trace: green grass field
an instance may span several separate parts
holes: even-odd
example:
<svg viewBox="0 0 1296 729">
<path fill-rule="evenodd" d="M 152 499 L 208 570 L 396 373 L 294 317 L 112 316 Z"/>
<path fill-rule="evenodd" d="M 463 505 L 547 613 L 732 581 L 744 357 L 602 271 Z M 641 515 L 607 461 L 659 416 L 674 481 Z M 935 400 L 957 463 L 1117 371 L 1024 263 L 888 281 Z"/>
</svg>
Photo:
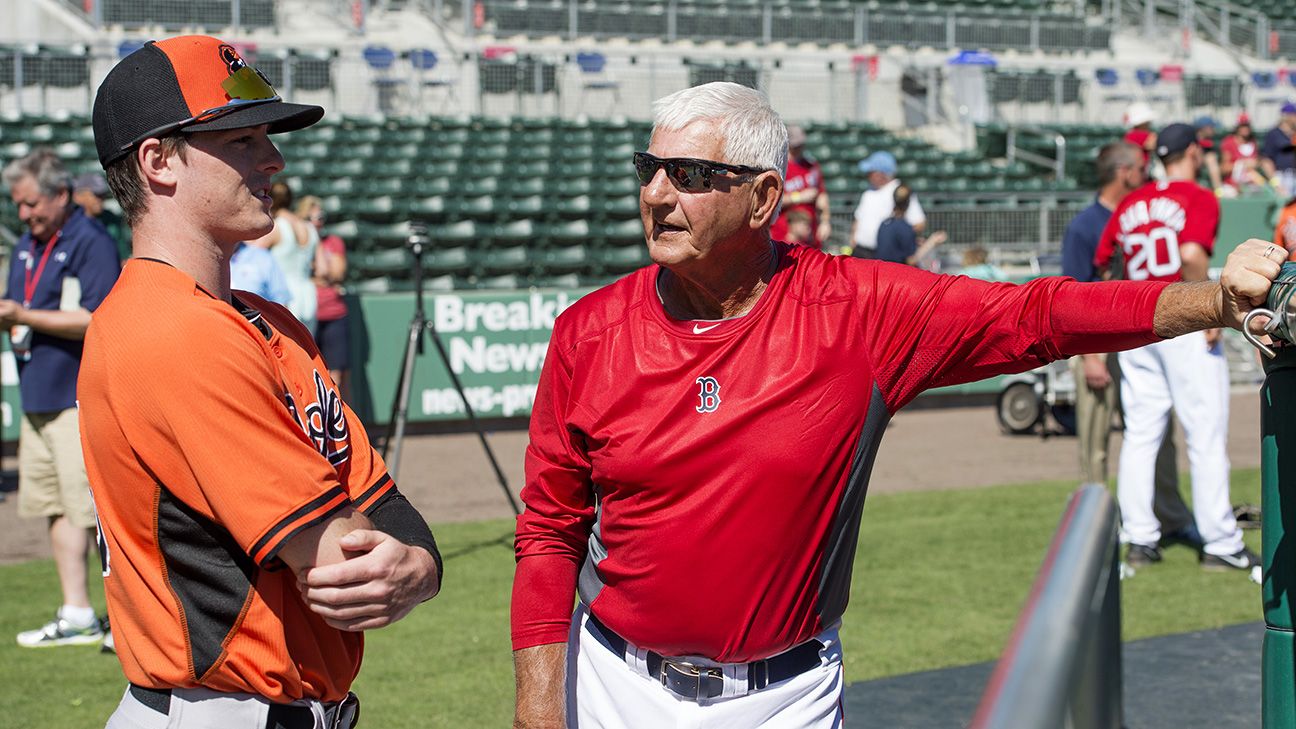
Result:
<svg viewBox="0 0 1296 729">
<path fill-rule="evenodd" d="M 1002 648 L 1075 483 L 1049 482 L 972 490 L 869 496 L 855 568 L 852 601 L 842 629 L 847 677 L 850 682 L 995 659 Z M 512 571 L 511 520 L 435 526 L 447 569 L 444 592 L 398 625 L 369 634 L 364 668 L 355 688 L 364 703 L 364 727 L 505 727 L 510 719 L 512 694 L 508 609 Z M 55 729 L 102 726 L 125 687 L 116 659 L 93 648 L 19 649 L 10 636 L 48 620 L 58 590 L 51 562 L 42 561 L 0 568 L 4 596 L 0 611 L 0 685 L 5 686 L 5 726 Z M 1241 574 L 1204 573 L 1186 547 L 1167 550 L 1165 562 L 1122 583 L 1124 632 L 1126 640 L 1261 620 L 1259 588 Z M 1259 503 L 1259 472 L 1247 470 L 1234 473 L 1233 502 Z M 1248 544 L 1258 549 L 1258 532 L 1247 533 Z"/>
</svg>

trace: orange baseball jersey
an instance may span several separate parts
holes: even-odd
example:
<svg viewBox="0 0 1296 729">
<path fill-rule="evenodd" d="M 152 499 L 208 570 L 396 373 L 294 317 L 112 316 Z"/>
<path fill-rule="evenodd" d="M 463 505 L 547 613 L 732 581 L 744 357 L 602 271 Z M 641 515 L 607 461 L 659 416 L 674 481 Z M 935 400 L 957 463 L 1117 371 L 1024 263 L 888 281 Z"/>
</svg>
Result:
<svg viewBox="0 0 1296 729">
<path fill-rule="evenodd" d="M 98 512 L 109 614 L 125 676 L 133 683 L 152 688 L 206 687 L 217 691 L 255 693 L 278 703 L 304 698 L 331 701 L 343 698 L 361 667 L 362 634 L 335 630 L 305 606 L 293 574 L 275 555 L 297 533 L 328 518 L 348 504 L 365 514 L 395 487 L 354 413 L 341 401 L 309 334 L 284 308 L 244 292 L 235 292 L 235 306 L 215 299 L 186 274 L 160 261 L 133 259 L 97 312 L 87 333 L 78 390 L 83 450 Z"/>
<path fill-rule="evenodd" d="M 1288 261 L 1296 261 L 1296 200 L 1293 200 L 1281 211 L 1274 235 L 1274 243 L 1285 248 L 1289 253 Z"/>
</svg>

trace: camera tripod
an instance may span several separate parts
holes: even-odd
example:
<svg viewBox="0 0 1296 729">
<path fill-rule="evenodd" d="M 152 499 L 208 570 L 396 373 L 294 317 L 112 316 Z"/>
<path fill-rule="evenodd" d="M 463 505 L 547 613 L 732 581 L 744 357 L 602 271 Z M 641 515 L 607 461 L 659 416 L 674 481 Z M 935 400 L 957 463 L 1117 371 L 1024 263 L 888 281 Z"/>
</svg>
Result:
<svg viewBox="0 0 1296 729">
<path fill-rule="evenodd" d="M 406 244 L 413 259 L 413 278 L 415 297 L 415 310 L 408 329 L 408 335 L 391 415 L 381 454 L 394 478 L 398 476 L 402 442 L 408 420 L 408 412 L 411 384 L 417 356 L 424 352 L 424 333 L 428 334 L 434 344 L 455 389 L 463 402 L 465 411 L 493 469 L 500 486 L 515 515 L 519 515 L 521 511 L 508 485 L 507 480 L 490 446 L 457 374 L 452 367 L 448 355 L 435 327 L 434 321 L 427 318 L 424 305 L 422 254 L 429 241 L 425 226 L 415 223 Z"/>
</svg>

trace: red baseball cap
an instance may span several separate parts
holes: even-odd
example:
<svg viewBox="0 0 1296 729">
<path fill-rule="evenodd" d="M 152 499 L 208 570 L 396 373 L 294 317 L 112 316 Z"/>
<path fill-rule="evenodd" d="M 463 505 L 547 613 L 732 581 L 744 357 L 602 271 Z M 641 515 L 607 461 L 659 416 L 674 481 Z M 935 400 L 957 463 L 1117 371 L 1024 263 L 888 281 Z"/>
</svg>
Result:
<svg viewBox="0 0 1296 729">
<path fill-rule="evenodd" d="M 99 159 L 103 168 L 126 155 L 145 139 L 164 136 L 177 131 L 220 131 L 267 125 L 271 134 L 292 131 L 312 125 L 321 119 L 325 111 L 319 106 L 285 103 L 260 72 L 245 62 L 233 46 L 210 36 L 181 36 L 159 41 L 151 41 L 124 58 L 111 70 L 97 92 L 93 110 L 93 127 Z"/>
</svg>

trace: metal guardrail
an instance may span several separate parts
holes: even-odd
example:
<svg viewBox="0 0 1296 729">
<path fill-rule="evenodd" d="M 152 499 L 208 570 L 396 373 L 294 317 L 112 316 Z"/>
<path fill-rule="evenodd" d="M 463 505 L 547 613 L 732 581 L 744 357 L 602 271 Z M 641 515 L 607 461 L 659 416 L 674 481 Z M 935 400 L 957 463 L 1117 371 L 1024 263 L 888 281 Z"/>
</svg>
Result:
<svg viewBox="0 0 1296 729">
<path fill-rule="evenodd" d="M 985 14 L 946 12 L 919 7 L 899 8 L 863 4 L 797 8 L 766 2 L 738 5 L 695 6 L 671 0 L 652 4 L 589 3 L 578 0 L 464 0 L 462 9 L 447 1 L 440 8 L 446 22 L 462 21 L 465 35 L 556 35 L 572 39 L 583 37 L 614 37 L 737 41 L 843 43 L 859 47 L 867 44 L 1008 49 L 1054 52 L 1110 49 L 1110 30 L 1104 25 L 1087 23 L 1083 17 L 1059 13 Z"/>
<path fill-rule="evenodd" d="M 1007 646 L 993 673 L 972 722 L 971 729 L 1040 729 L 1044 727 L 1068 727 L 1072 729 L 1120 729 L 1123 715 L 1120 628 L 1120 601 L 1116 507 L 1104 486 L 1090 483 L 1073 493 Z"/>
<path fill-rule="evenodd" d="M 950 238 L 939 250 L 949 251 L 977 245 L 991 250 L 992 259 L 997 253 L 1018 259 L 1024 254 L 1055 254 L 1060 251 L 1066 227 L 1077 214 L 1092 202 L 1093 193 L 1089 191 L 1029 193 L 925 193 L 919 190 L 918 197 L 928 220 L 927 231 L 945 231 Z M 858 198 L 832 197 L 833 243 L 840 247 L 846 244 Z"/>
<path fill-rule="evenodd" d="M 1052 169 L 1056 179 L 1060 180 L 1066 178 L 1066 154 L 1067 142 L 1065 136 L 1055 131 L 1029 126 L 1011 126 L 1007 131 L 1007 159 L 1011 162 L 1019 158 L 1027 162 Z M 1018 147 L 1016 143 L 1019 134 L 1034 134 L 1048 138 L 1053 142 L 1056 153 L 1054 160 Z"/>
</svg>

